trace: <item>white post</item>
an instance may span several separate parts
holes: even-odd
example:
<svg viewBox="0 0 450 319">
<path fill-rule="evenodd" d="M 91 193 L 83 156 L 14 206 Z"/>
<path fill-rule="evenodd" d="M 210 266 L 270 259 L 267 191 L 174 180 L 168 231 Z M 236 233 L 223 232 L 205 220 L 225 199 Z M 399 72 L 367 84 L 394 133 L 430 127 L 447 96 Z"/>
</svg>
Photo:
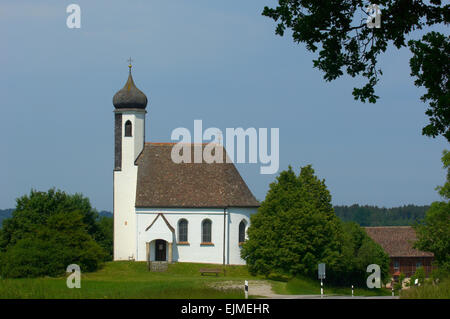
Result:
<svg viewBox="0 0 450 319">
<path fill-rule="evenodd" d="M 391 287 L 392 291 L 392 296 L 394 296 L 394 283 L 392 283 L 392 289 Z"/>
<path fill-rule="evenodd" d="M 323 282 L 321 278 L 321 298 L 323 298 Z"/>
<path fill-rule="evenodd" d="M 352 284 L 352 298 L 354 295 L 354 286 Z"/>
<path fill-rule="evenodd" d="M 245 292 L 245 299 L 248 299 L 248 282 L 249 281 L 245 280 L 244 290 Z"/>
</svg>

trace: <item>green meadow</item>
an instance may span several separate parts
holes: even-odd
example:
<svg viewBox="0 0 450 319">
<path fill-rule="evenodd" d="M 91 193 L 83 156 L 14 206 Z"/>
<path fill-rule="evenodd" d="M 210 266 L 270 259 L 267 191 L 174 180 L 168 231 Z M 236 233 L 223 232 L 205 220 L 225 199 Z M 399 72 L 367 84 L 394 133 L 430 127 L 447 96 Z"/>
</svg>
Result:
<svg viewBox="0 0 450 319">
<path fill-rule="evenodd" d="M 438 284 L 431 283 L 433 282 L 429 280 L 422 286 L 413 287 L 406 289 L 401 292 L 401 298 L 404 299 L 450 299 L 450 278 L 447 278 Z"/>
<path fill-rule="evenodd" d="M 320 294 L 320 282 L 309 279 L 294 278 L 286 282 L 271 280 L 258 276 L 251 276 L 248 272 L 246 266 L 225 266 L 226 276 L 222 273 L 217 276 L 213 274 L 200 275 L 199 268 L 217 268 L 221 266 L 207 264 L 187 263 L 178 263 L 170 264 L 167 272 L 148 272 L 146 262 L 135 262 L 122 261 L 105 263 L 101 270 L 95 272 L 81 274 L 81 288 L 68 289 L 66 285 L 66 277 L 25 278 L 21 279 L 0 279 L 0 298 L 12 298 L 75 299 L 79 298 L 96 299 L 112 298 L 131 299 L 141 298 L 162 299 L 244 299 L 243 285 L 245 280 L 260 280 L 270 284 L 275 294 Z M 325 285 L 325 293 L 350 295 L 352 290 L 344 288 L 330 288 Z M 355 295 L 387 294 L 385 290 L 376 292 L 356 288 Z M 220 289 L 222 282 L 227 289 Z M 229 287 L 230 282 L 235 288 Z M 254 298 L 263 296 L 249 296 Z"/>
<path fill-rule="evenodd" d="M 212 275 L 200 276 L 199 268 L 211 267 L 211 265 L 182 263 L 170 264 L 167 272 L 148 272 L 146 262 L 125 262 L 107 262 L 102 269 L 96 272 L 81 274 L 81 288 L 68 289 L 66 285 L 66 277 L 54 278 L 50 277 L 40 278 L 6 279 L 0 279 L 0 298 L 92 298 L 96 299 L 105 298 L 163 298 L 204 299 L 228 298 L 232 299 L 244 297 L 243 289 L 216 289 L 209 287 L 209 283 L 228 280 L 242 281 L 249 277 L 245 267 L 226 266 L 226 277 L 222 273 L 218 276 Z"/>
</svg>

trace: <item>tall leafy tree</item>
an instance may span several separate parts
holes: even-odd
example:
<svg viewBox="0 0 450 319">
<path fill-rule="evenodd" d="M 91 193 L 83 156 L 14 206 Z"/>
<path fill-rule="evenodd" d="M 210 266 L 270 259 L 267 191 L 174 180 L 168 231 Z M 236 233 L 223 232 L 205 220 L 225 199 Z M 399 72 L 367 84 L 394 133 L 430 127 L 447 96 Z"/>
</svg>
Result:
<svg viewBox="0 0 450 319">
<path fill-rule="evenodd" d="M 267 274 L 274 271 L 282 273 L 311 275 L 316 272 L 317 262 L 325 262 L 330 265 L 336 263 L 341 250 L 341 242 L 337 239 L 340 235 L 338 222 L 331 205 L 331 196 L 326 188 L 325 183 L 316 177 L 311 166 L 307 166 L 302 168 L 298 178 L 291 167 L 279 175 L 276 182 L 272 183 L 269 191 L 258 212 L 251 217 L 251 225 L 248 231 L 249 240 L 244 243 L 242 254 L 248 265 L 251 272 Z"/>
<path fill-rule="evenodd" d="M 443 151 L 442 161 L 444 169 L 447 169 L 446 180 L 444 185 L 443 186 L 439 186 L 436 188 L 441 196 L 446 199 L 450 201 L 450 151 L 446 150 Z"/>
<path fill-rule="evenodd" d="M 375 86 L 379 82 L 382 71 L 377 65 L 379 58 L 391 43 L 398 49 L 409 45 L 413 54 L 411 61 L 411 75 L 417 77 L 415 84 L 428 90 L 421 100 L 431 102 L 426 113 L 430 118 L 430 124 L 423 129 L 423 134 L 434 137 L 442 133 L 450 142 L 449 117 L 449 37 L 435 32 L 428 33 L 420 40 L 407 42 L 406 38 L 414 31 L 442 23 L 446 25 L 450 22 L 450 5 L 440 0 L 421 1 L 411 0 L 380 0 L 376 2 L 381 12 L 381 27 L 368 28 L 367 24 L 368 14 L 366 10 L 373 2 L 365 0 L 280 0 L 275 8 L 265 7 L 262 14 L 277 22 L 275 33 L 282 37 L 287 29 L 291 30 L 293 40 L 298 43 L 304 43 L 308 51 L 315 52 L 319 50 L 317 58 L 313 60 L 313 66 L 324 72 L 324 80 L 329 81 L 334 80 L 346 73 L 352 77 L 361 76 L 366 79 L 366 84 L 359 88 L 352 89 L 354 98 L 363 102 L 375 103 L 379 97 L 375 93 Z"/>
<path fill-rule="evenodd" d="M 108 255 L 107 260 L 112 260 L 113 258 L 113 219 L 112 217 L 102 216 L 98 221 L 99 231 L 97 235 L 95 237 L 96 242 L 106 251 Z"/>
<path fill-rule="evenodd" d="M 83 217 L 79 212 L 73 211 L 71 212 L 62 212 L 52 215 L 47 222 L 33 233 L 23 237 L 13 245 L 9 246 L 5 252 L 0 254 L 0 275 L 4 277 L 15 278 L 23 277 L 56 276 L 64 274 L 68 265 L 73 264 L 78 264 L 83 272 L 96 271 L 106 256 L 105 250 L 100 247 L 86 231 L 86 226 L 83 221 Z"/>
<path fill-rule="evenodd" d="M 428 108 L 425 113 L 430 117 L 430 124 L 424 127 L 422 133 L 425 135 L 435 137 L 442 134 L 450 142 L 450 41 L 450 37 L 437 32 L 430 32 L 423 36 L 421 41 L 410 40 L 408 43 L 414 56 L 410 60 L 411 76 L 416 77 L 415 85 L 419 87 L 423 86 L 427 92 L 420 98 L 424 102 L 429 102 Z"/>
<path fill-rule="evenodd" d="M 79 194 L 71 195 L 52 189 L 47 192 L 40 192 L 32 190 L 29 194 L 17 199 L 17 205 L 11 219 L 6 219 L 0 232 L 0 275 L 6 277 L 31 277 L 47 275 L 53 276 L 63 274 L 68 265 L 74 263 L 79 265 L 83 271 L 92 271 L 97 269 L 103 260 L 107 259 L 107 252 L 94 239 L 103 234 L 97 222 L 97 213 L 91 207 L 88 199 Z"/>
<path fill-rule="evenodd" d="M 334 213 L 331 203 L 331 196 L 323 180 L 318 179 L 314 174 L 313 168 L 309 165 L 302 168 L 298 177 L 290 166 L 287 171 L 283 171 L 271 185 L 269 190 L 257 213 L 251 216 L 251 224 L 248 230 L 248 240 L 243 244 L 242 256 L 247 262 L 250 272 L 268 275 L 272 273 L 294 276 L 299 275 L 311 277 L 317 276 L 317 265 L 322 262 L 327 265 L 327 280 L 337 283 L 347 282 L 351 280 L 360 280 L 365 274 L 366 265 L 362 268 L 358 268 L 359 273 L 354 273 L 357 266 L 356 256 L 359 252 L 367 236 L 361 229 L 358 234 L 361 238 L 359 243 L 355 243 L 354 238 L 356 234 L 345 232 L 343 226 Z M 355 274 L 360 278 L 353 278 Z"/>
<path fill-rule="evenodd" d="M 418 223 L 414 226 L 417 234 L 417 240 L 414 246 L 421 250 L 433 252 L 437 263 L 445 271 L 450 272 L 450 195 L 449 191 L 450 187 L 450 152 L 445 150 L 442 159 L 445 168 L 447 168 L 447 179 L 445 185 L 437 188 L 446 201 L 437 202 L 433 202 L 430 208 L 426 213 L 423 223 L 419 224 Z"/>
<path fill-rule="evenodd" d="M 0 240 L 0 249 L 6 249 L 9 245 L 13 245 L 19 240 L 36 232 L 41 226 L 45 225 L 51 216 L 60 213 L 77 211 L 82 215 L 88 234 L 94 237 L 98 234 L 99 228 L 96 221 L 98 217 L 96 210 L 92 208 L 88 198 L 84 197 L 80 194 L 71 195 L 51 188 L 48 192 L 32 190 L 29 195 L 24 195 L 16 200 L 16 206 L 12 218 L 4 220 Z"/>
<path fill-rule="evenodd" d="M 367 266 L 371 264 L 376 264 L 380 266 L 381 272 L 381 277 L 383 281 L 387 281 L 389 278 L 389 256 L 380 245 L 373 241 L 359 225 L 353 222 L 343 222 L 342 227 L 344 238 L 344 255 L 342 259 L 342 264 L 343 266 L 339 277 L 336 281 L 341 284 L 357 284 L 360 286 L 365 287 L 367 275 Z"/>
</svg>

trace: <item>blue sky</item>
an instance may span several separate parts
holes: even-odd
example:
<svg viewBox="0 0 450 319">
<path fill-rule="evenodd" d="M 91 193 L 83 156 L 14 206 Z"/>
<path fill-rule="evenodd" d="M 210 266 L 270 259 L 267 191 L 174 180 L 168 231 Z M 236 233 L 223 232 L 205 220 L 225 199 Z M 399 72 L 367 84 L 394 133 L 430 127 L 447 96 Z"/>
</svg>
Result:
<svg viewBox="0 0 450 319">
<path fill-rule="evenodd" d="M 265 5 L 274 5 L 277 1 L 259 0 L 233 1 L 1 1 L 0 6 L 1 65 L 0 90 L 2 115 L 0 119 L 0 208 L 14 207 L 16 198 L 29 192 L 31 188 L 45 190 L 55 187 L 71 193 L 82 192 L 98 210 L 112 210 L 113 120 L 112 96 L 125 84 L 127 76 L 127 57 L 132 56 L 134 60 L 133 76 L 136 84 L 148 97 L 146 139 L 153 142 L 170 142 L 171 131 L 179 126 L 193 130 L 194 119 L 203 119 L 203 127 L 234 128 L 280 128 L 280 171 L 292 165 L 298 173 L 300 166 L 312 164 L 318 176 L 325 179 L 335 204 L 369 204 L 389 207 L 411 203 L 421 205 L 440 199 L 434 188 L 444 182 L 444 173 L 440 159 L 442 150 L 450 147 L 442 137 L 432 139 L 421 135 L 421 129 L 427 122 L 424 104 L 418 99 L 424 91 L 415 87 L 409 75 L 409 50 L 390 48 L 380 62 L 384 74 L 376 93 L 382 97 L 377 104 L 364 104 L 353 100 L 351 89 L 362 84 L 361 80 L 345 76 L 333 82 L 325 82 L 320 71 L 312 67 L 313 54 L 307 52 L 303 45 L 294 44 L 290 36 L 280 37 L 274 34 L 274 21 L 260 15 Z M 238 164 L 238 169 L 257 198 L 262 200 L 276 175 L 260 175 L 259 164 Z M 81 29 L 68 29 L 66 25 L 66 6 L 75 2 L 81 6 Z"/>
</svg>

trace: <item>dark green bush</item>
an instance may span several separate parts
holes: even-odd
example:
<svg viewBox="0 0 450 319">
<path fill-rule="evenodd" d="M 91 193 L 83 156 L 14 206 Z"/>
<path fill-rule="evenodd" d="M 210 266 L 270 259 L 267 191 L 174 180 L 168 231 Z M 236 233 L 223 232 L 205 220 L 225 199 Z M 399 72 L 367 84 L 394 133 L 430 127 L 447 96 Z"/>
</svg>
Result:
<svg viewBox="0 0 450 319">
<path fill-rule="evenodd" d="M 367 277 L 366 269 L 369 264 L 378 264 L 382 271 L 382 279 L 386 279 L 389 266 L 389 258 L 382 248 L 371 239 L 360 226 L 354 223 L 342 223 L 335 214 L 331 202 L 331 197 L 324 180 L 320 180 L 314 175 L 314 171 L 311 166 L 301 167 L 300 173 L 297 177 L 291 167 L 286 171 L 281 172 L 276 181 L 272 183 L 266 197 L 257 213 L 251 216 L 251 224 L 248 230 L 248 240 L 244 243 L 241 255 L 246 260 L 249 270 L 253 274 L 260 274 L 268 276 L 304 276 L 310 278 L 317 278 L 318 263 L 326 263 L 326 277 L 328 282 L 340 285 L 348 285 L 355 284 L 364 285 Z"/>
<path fill-rule="evenodd" d="M 25 196 L 19 199 L 17 207 L 12 218 L 5 221 L 5 226 L 0 232 L 0 276 L 10 278 L 48 276 L 56 276 L 64 274 L 68 265 L 73 264 L 79 265 L 82 271 L 96 271 L 102 262 L 107 258 L 108 254 L 94 239 L 97 234 L 101 233 L 95 219 L 95 212 L 91 209 L 88 201 L 80 195 L 69 195 L 51 190 L 47 193 L 36 192 L 32 191 L 29 197 Z"/>
</svg>

